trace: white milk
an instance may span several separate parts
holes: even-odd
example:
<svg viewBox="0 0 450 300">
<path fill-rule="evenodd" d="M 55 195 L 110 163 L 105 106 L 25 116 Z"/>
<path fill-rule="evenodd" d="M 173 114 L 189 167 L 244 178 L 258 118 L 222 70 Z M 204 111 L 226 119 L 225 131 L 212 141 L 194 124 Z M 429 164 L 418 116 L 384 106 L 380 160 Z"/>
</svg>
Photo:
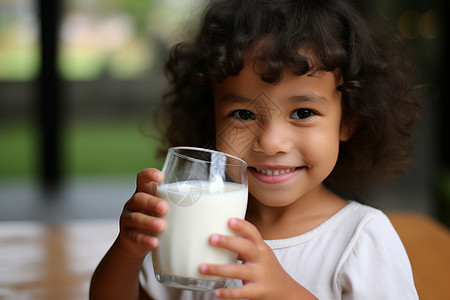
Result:
<svg viewBox="0 0 450 300">
<path fill-rule="evenodd" d="M 236 261 L 236 254 L 224 249 L 211 246 L 208 241 L 211 234 L 216 233 L 231 235 L 235 235 L 228 227 L 227 222 L 230 217 L 244 218 L 247 205 L 248 190 L 245 186 L 232 183 L 223 183 L 224 193 L 217 193 L 217 186 L 213 186 L 207 181 L 192 181 L 190 182 L 172 183 L 158 186 L 157 196 L 168 201 L 170 207 L 169 211 L 164 218 L 167 224 L 165 231 L 159 236 L 160 242 L 159 247 L 154 250 L 153 257 L 154 268 L 157 273 L 201 279 L 210 279 L 215 280 L 219 278 L 202 275 L 198 271 L 200 264 L 205 263 L 227 264 Z"/>
</svg>

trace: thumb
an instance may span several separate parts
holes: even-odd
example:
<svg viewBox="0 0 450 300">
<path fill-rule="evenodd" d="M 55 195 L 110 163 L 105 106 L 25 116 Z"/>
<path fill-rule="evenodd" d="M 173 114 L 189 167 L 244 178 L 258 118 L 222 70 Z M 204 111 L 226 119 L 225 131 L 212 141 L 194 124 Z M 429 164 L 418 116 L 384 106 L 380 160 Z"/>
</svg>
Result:
<svg viewBox="0 0 450 300">
<path fill-rule="evenodd" d="M 136 192 L 143 192 L 151 194 L 155 195 L 156 191 L 156 185 L 164 179 L 164 175 L 160 170 L 152 168 L 148 168 L 141 171 L 137 174 Z"/>
</svg>

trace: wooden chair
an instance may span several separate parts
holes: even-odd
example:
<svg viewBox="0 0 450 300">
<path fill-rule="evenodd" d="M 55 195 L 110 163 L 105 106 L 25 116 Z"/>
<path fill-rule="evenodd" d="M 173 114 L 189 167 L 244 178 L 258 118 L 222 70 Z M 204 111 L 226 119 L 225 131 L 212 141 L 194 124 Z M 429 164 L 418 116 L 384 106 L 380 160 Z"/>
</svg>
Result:
<svg viewBox="0 0 450 300">
<path fill-rule="evenodd" d="M 396 229 L 405 247 L 411 262 L 416 286 L 420 300 L 446 300 L 450 299 L 450 230 L 445 226 L 432 218 L 418 213 L 392 212 L 387 214 Z"/>
</svg>

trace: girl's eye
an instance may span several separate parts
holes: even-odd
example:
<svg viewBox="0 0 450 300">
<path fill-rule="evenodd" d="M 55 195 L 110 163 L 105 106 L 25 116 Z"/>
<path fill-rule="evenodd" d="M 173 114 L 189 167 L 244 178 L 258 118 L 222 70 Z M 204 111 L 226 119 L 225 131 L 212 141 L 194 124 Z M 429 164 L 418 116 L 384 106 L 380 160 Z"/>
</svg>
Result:
<svg viewBox="0 0 450 300">
<path fill-rule="evenodd" d="M 256 119 L 256 117 L 254 113 L 248 110 L 242 109 L 238 110 L 236 110 L 231 113 L 231 115 L 240 120 L 247 121 Z"/>
<path fill-rule="evenodd" d="M 315 113 L 315 112 L 310 109 L 297 109 L 293 111 L 290 117 L 294 119 L 299 119 L 301 120 L 306 119 L 316 114 Z"/>
</svg>

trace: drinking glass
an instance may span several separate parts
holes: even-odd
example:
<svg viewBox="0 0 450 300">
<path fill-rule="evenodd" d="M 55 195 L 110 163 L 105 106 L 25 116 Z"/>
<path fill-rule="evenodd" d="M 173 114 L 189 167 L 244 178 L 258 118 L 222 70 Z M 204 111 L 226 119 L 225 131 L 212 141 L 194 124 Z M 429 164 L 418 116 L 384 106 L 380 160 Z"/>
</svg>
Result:
<svg viewBox="0 0 450 300">
<path fill-rule="evenodd" d="M 202 275 L 198 270 L 201 263 L 228 264 L 236 262 L 237 254 L 222 248 L 214 247 L 209 244 L 209 236 L 214 233 L 230 235 L 235 235 L 227 226 L 228 219 L 232 217 L 244 218 L 247 206 L 248 191 L 247 174 L 247 165 L 243 160 L 228 154 L 212 150 L 192 147 L 174 147 L 169 149 L 162 171 L 165 179 L 157 186 L 157 196 L 169 202 L 169 212 L 163 217 L 166 221 L 166 229 L 159 236 L 159 246 L 151 252 L 156 277 L 158 281 L 168 286 L 199 291 L 213 290 L 225 286 L 226 278 Z"/>
</svg>

